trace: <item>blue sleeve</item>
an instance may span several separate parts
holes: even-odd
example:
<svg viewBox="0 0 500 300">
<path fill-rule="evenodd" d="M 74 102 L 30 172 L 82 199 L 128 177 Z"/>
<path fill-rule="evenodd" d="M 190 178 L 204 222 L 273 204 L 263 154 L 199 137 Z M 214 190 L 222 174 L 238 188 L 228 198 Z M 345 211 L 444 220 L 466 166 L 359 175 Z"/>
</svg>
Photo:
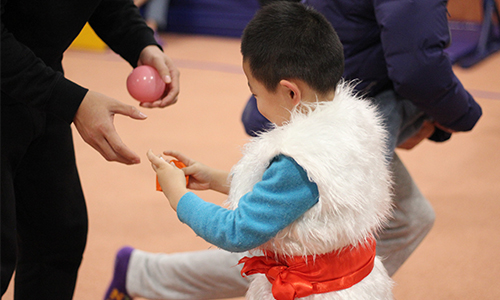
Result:
<svg viewBox="0 0 500 300">
<path fill-rule="evenodd" d="M 444 53 L 444 49 L 450 40 L 449 28 L 448 26 L 446 1 L 436 0 L 421 0 L 417 1 L 401 0 L 375 0 L 374 5 L 376 18 L 381 31 L 381 40 L 387 65 L 389 78 L 393 81 L 395 90 L 402 96 L 412 101 L 436 121 L 449 128 L 459 131 L 467 131 L 473 128 L 482 113 L 480 107 L 462 85 L 454 73 L 448 56 Z"/>
<path fill-rule="evenodd" d="M 239 200 L 238 207 L 233 211 L 202 200 L 190 191 L 182 197 L 177 207 L 177 214 L 180 220 L 192 228 L 195 233 L 210 243 L 228 251 L 237 252 L 247 251 L 263 244 L 302 215 L 318 202 L 319 194 L 316 184 L 309 181 L 306 172 L 291 158 L 279 154 L 264 173 L 262 180 L 255 185 L 252 191 L 246 194 Z"/>
</svg>

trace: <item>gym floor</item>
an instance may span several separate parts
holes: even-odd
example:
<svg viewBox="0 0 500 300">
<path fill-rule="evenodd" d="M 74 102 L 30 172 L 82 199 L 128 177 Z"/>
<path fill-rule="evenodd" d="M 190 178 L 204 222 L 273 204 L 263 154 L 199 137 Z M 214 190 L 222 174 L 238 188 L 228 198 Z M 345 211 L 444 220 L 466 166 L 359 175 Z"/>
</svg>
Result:
<svg viewBox="0 0 500 300">
<path fill-rule="evenodd" d="M 123 141 L 141 157 L 141 163 L 133 166 L 107 162 L 74 131 L 77 160 L 87 202 L 90 226 L 87 247 L 80 270 L 74 300 L 101 299 L 111 278 L 115 253 L 121 246 L 128 245 L 147 251 L 168 253 L 206 249 L 213 247 L 198 237 L 185 225 L 181 224 L 162 193 L 155 191 L 155 175 L 145 155 L 148 148 L 159 154 L 164 149 L 175 149 L 205 164 L 228 170 L 241 156 L 240 149 L 248 140 L 240 121 L 240 115 L 250 94 L 241 66 L 239 39 L 200 36 L 167 34 L 162 36 L 167 54 L 172 58 L 181 72 L 181 91 L 178 103 L 165 109 L 139 109 L 149 116 L 147 120 L 138 121 L 119 115 L 115 116 L 115 126 Z M 456 74 L 483 108 L 483 117 L 471 132 L 454 134 L 451 140 L 441 144 L 425 141 L 412 150 L 398 152 L 423 193 L 433 205 L 437 218 L 433 229 L 420 246 L 395 275 L 396 285 L 394 291 L 396 299 L 500 299 L 500 259 L 497 252 L 500 247 L 500 183 L 500 53 L 496 53 L 469 69 L 455 68 Z M 112 51 L 85 51 L 69 50 L 63 60 L 67 77 L 84 86 L 138 107 L 138 102 L 132 99 L 126 90 L 125 81 L 132 68 Z M 225 196 L 209 191 L 195 192 L 208 201 L 221 204 Z M 3 299 L 13 299 L 12 286 Z"/>
</svg>

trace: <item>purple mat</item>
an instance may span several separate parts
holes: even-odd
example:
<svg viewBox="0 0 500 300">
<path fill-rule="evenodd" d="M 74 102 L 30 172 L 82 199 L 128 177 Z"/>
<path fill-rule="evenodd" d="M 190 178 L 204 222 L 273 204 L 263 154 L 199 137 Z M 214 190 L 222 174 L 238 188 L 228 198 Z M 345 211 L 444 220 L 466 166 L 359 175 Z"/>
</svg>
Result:
<svg viewBox="0 0 500 300">
<path fill-rule="evenodd" d="M 451 32 L 451 45 L 444 51 L 449 55 L 450 59 L 453 64 L 460 60 L 460 58 L 464 57 L 472 53 L 477 47 L 481 30 L 481 26 L 480 23 L 450 21 L 449 24 Z"/>
<path fill-rule="evenodd" d="M 452 46 L 446 51 L 450 54 L 450 59 L 453 63 L 457 63 L 461 66 L 465 68 L 471 67 L 484 59 L 493 53 L 500 50 L 500 13 L 495 0 L 483 0 L 483 18 L 482 22 L 477 24 L 464 22 L 450 22 L 450 27 L 452 39 Z"/>
</svg>

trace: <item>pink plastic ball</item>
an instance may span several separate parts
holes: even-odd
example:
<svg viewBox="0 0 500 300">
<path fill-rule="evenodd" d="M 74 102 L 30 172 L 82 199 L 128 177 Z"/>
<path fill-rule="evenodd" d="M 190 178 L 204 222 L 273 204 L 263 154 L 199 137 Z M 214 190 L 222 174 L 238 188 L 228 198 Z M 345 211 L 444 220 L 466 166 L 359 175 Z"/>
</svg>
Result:
<svg viewBox="0 0 500 300">
<path fill-rule="evenodd" d="M 129 75 L 127 79 L 127 87 L 128 91 L 132 97 L 141 102 L 153 102 L 160 99 L 164 92 L 166 87 L 165 83 L 155 68 L 147 65 L 141 65 L 143 66 L 136 67 Z"/>
</svg>

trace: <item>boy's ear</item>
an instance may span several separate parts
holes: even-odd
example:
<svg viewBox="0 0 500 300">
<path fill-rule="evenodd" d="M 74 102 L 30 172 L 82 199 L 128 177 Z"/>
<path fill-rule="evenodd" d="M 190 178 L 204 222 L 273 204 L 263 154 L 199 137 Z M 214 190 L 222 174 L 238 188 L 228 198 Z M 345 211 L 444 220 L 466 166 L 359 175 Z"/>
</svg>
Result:
<svg viewBox="0 0 500 300">
<path fill-rule="evenodd" d="M 285 93 L 285 97 L 286 97 L 292 101 L 293 106 L 294 106 L 300 103 L 302 96 L 302 95 L 301 91 L 299 87 L 295 82 L 288 80 L 282 79 L 279 84 L 281 88 L 283 93 Z"/>
</svg>

